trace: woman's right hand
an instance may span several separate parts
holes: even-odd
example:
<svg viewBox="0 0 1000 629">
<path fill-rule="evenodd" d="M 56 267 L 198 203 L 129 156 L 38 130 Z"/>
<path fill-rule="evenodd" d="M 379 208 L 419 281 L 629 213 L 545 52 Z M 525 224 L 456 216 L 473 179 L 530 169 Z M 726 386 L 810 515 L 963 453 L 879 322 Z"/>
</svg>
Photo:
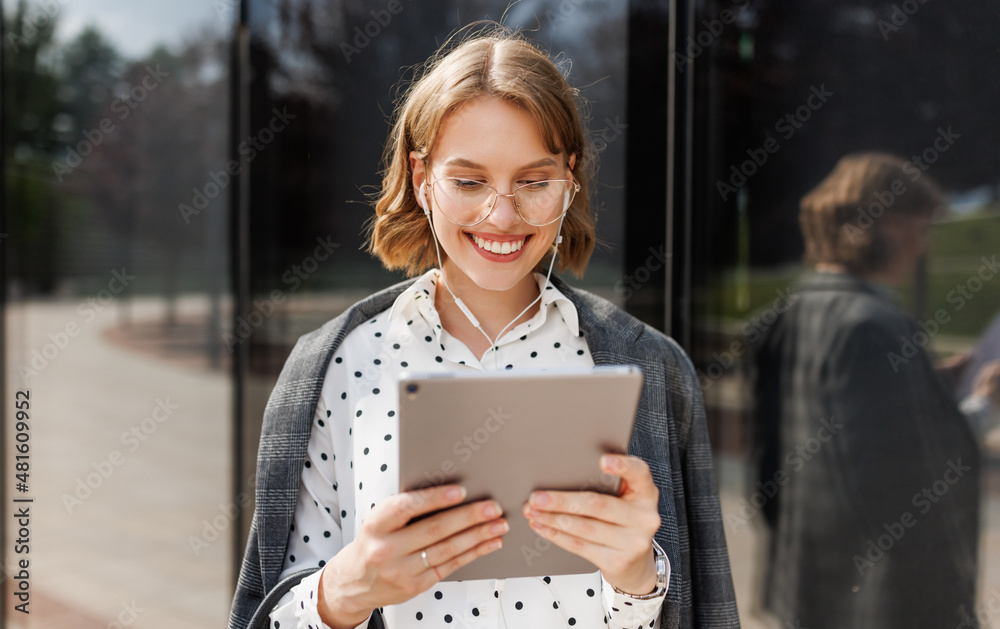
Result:
<svg viewBox="0 0 1000 629">
<path fill-rule="evenodd" d="M 352 628 L 363 622 L 377 608 L 406 601 L 431 587 L 446 576 L 477 558 L 502 548 L 502 535 L 510 529 L 496 500 L 483 500 L 456 507 L 465 497 L 465 489 L 453 484 L 396 494 L 375 505 L 363 521 L 357 536 L 329 561 L 321 577 L 318 605 L 321 619 L 333 629 Z M 447 510 L 408 525 L 411 518 L 440 509 Z M 426 551 L 428 568 L 421 555 Z"/>
</svg>

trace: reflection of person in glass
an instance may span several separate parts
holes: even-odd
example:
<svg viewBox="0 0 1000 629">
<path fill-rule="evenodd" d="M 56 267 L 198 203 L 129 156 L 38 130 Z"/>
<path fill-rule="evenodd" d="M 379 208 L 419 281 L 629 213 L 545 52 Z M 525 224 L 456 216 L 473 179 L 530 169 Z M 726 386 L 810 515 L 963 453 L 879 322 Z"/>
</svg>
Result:
<svg viewBox="0 0 1000 629">
<path fill-rule="evenodd" d="M 420 276 L 369 297 L 297 344 L 274 390 L 265 418 L 258 464 L 258 503 L 229 627 L 241 627 L 278 580 L 303 568 L 321 568 L 285 595 L 271 615 L 274 627 L 570 626 L 583 627 L 736 627 L 738 623 L 700 394 L 691 364 L 674 342 L 606 302 L 548 277 L 557 256 L 560 266 L 582 272 L 596 239 L 587 196 L 593 160 L 570 85 L 549 58 L 524 40 L 498 31 L 470 39 L 443 52 L 411 87 L 396 113 L 369 247 L 387 266 Z M 600 469 L 625 479 L 621 496 L 571 491 L 535 491 L 519 513 L 501 513 L 493 500 L 464 501 L 463 489 L 455 484 L 401 493 L 398 486 L 398 402 L 392 394 L 401 370 L 466 372 L 598 364 L 638 364 L 647 376 L 629 455 L 605 455 Z M 460 567 L 501 548 L 509 520 L 526 517 L 542 539 L 589 559 L 599 570 L 586 574 L 464 581 L 442 581 Z M 412 517 L 446 509 L 413 523 Z"/>
<path fill-rule="evenodd" d="M 796 302 L 770 327 L 755 351 L 758 484 L 776 490 L 763 507 L 770 534 L 763 588 L 764 605 L 784 623 L 816 629 L 833 628 L 955 627 L 974 611 L 979 509 L 979 448 L 974 431 L 923 349 L 903 364 L 890 359 L 920 329 L 894 305 L 889 288 L 912 277 L 918 260 L 926 254 L 930 218 L 944 203 L 943 193 L 924 175 L 910 173 L 902 160 L 885 154 L 869 153 L 844 156 L 827 178 L 802 199 L 800 219 L 808 259 L 818 271 L 798 289 Z M 996 389 L 980 391 L 995 397 Z"/>
</svg>

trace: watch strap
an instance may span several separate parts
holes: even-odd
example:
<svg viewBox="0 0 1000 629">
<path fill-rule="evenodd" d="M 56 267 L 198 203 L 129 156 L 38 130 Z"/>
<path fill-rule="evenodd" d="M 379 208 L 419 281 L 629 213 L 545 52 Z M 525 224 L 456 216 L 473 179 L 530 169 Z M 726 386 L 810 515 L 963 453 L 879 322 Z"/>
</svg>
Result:
<svg viewBox="0 0 1000 629">
<path fill-rule="evenodd" d="M 654 563 L 657 578 L 654 591 L 650 593 L 642 595 L 638 595 L 625 592 L 612 585 L 612 588 L 619 594 L 638 600 L 648 600 L 657 598 L 663 595 L 667 586 L 667 557 L 661 546 L 653 538 L 652 543 L 652 547 L 654 551 Z"/>
</svg>

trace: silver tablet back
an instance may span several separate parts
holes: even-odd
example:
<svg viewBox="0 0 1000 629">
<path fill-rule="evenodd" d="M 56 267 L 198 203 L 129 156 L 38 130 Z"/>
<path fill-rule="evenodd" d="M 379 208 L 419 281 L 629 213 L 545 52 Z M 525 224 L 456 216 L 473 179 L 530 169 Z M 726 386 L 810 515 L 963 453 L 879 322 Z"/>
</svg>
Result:
<svg viewBox="0 0 1000 629">
<path fill-rule="evenodd" d="M 468 502 L 491 497 L 501 504 L 512 529 L 504 536 L 504 549 L 478 559 L 453 573 L 446 580 L 486 579 L 582 573 L 598 570 L 591 562 L 560 548 L 533 532 L 522 513 L 522 506 L 534 489 L 581 490 L 618 494 L 619 478 L 601 473 L 598 460 L 603 453 L 626 453 L 642 385 L 642 373 L 634 366 L 601 366 L 593 368 L 569 368 L 539 372 L 493 372 L 426 374 L 404 374 L 399 381 L 400 423 L 400 487 L 402 491 L 455 482 L 468 487 Z"/>
</svg>

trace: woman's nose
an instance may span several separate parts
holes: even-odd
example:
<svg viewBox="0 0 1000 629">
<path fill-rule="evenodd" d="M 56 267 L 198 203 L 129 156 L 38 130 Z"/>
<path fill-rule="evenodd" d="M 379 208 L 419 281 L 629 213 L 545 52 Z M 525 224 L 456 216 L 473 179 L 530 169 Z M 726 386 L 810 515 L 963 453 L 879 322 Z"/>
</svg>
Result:
<svg viewBox="0 0 1000 629">
<path fill-rule="evenodd" d="M 488 220 L 496 227 L 501 230 L 507 230 L 517 224 L 521 219 L 516 208 L 513 195 L 505 195 L 497 194 L 493 209 L 489 216 Z"/>
</svg>

